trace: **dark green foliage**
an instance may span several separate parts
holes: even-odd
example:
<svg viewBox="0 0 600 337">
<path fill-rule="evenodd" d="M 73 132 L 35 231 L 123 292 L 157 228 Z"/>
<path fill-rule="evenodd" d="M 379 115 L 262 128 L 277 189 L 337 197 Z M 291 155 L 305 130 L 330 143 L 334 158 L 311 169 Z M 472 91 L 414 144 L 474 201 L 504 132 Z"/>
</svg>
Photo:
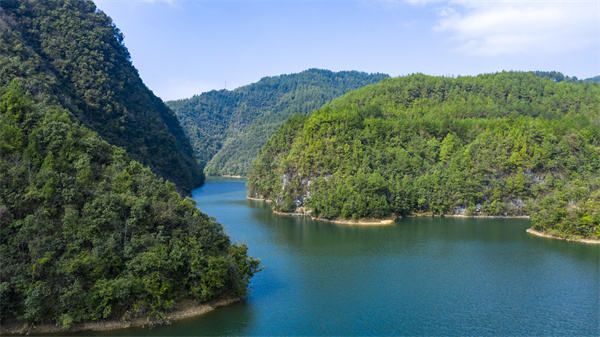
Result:
<svg viewBox="0 0 600 337">
<path fill-rule="evenodd" d="M 377 82 L 388 76 L 383 74 L 369 74 L 353 71 L 332 72 L 326 70 L 310 69 L 300 73 L 263 78 L 259 82 L 230 91 L 224 90 L 207 92 L 189 99 L 167 102 L 177 115 L 193 146 L 196 158 L 200 164 L 205 167 L 205 173 L 209 175 L 247 175 L 251 168 L 251 164 L 259 150 L 290 115 L 296 113 L 308 114 L 334 98 L 354 89 Z"/>
<path fill-rule="evenodd" d="M 532 218 L 533 228 L 556 236 L 569 237 L 600 238 L 600 173 L 597 169 L 595 172 L 580 178 L 576 174 L 571 181 L 564 181 L 553 179 L 549 182 L 557 190 L 546 195 L 533 207 Z"/>
<path fill-rule="evenodd" d="M 172 111 L 144 85 L 130 61 L 129 54 L 123 43 L 123 36 L 108 17 L 89 0 L 22 0 L 17 2 L 3 1 L 0 7 L 0 86 L 9 83 L 12 79 L 19 78 L 27 91 L 31 92 L 35 101 L 60 105 L 75 115 L 77 119 L 112 144 L 124 147 L 133 158 L 151 167 L 154 172 L 174 182 L 183 190 L 188 190 L 203 183 L 203 174 L 193 158 L 192 149 Z"/>
<path fill-rule="evenodd" d="M 532 73 L 504 72 L 473 77 L 446 78 L 415 75 L 385 80 L 380 83 L 350 92 L 313 113 L 305 120 L 291 119 L 274 135 L 260 152 L 248 181 L 250 196 L 271 199 L 277 209 L 289 211 L 301 205 L 308 206 L 315 215 L 327 218 L 377 218 L 415 213 L 438 214 L 532 215 L 534 227 L 563 236 L 597 238 L 600 234 L 598 218 L 598 180 L 600 176 L 600 85 L 578 81 L 559 81 Z"/>
<path fill-rule="evenodd" d="M 131 160 L 124 150 L 105 142 L 94 132 L 72 121 L 68 112 L 59 107 L 36 104 L 26 96 L 14 81 L 9 87 L 0 90 L 0 252 L 0 321 L 5 322 L 15 320 L 36 323 L 51 322 L 66 328 L 84 320 L 117 319 L 140 316 L 158 320 L 180 299 L 210 300 L 223 295 L 244 295 L 250 278 L 258 268 L 258 261 L 247 256 L 245 246 L 231 244 L 221 225 L 196 209 L 191 198 L 182 199 L 172 183 L 159 178 L 137 161 Z"/>
<path fill-rule="evenodd" d="M 560 72 L 554 71 L 535 71 L 534 73 L 539 77 L 544 78 L 548 78 L 554 80 L 555 82 L 559 82 L 564 81 L 573 82 L 578 80 L 576 76 L 572 77 L 568 76 L 566 76 Z"/>
</svg>

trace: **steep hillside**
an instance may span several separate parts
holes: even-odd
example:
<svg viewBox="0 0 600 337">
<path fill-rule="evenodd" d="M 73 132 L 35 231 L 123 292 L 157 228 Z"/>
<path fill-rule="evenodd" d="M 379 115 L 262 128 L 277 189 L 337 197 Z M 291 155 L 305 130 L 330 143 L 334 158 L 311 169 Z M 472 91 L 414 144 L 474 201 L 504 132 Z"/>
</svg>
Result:
<svg viewBox="0 0 600 337">
<path fill-rule="evenodd" d="M 388 76 L 383 74 L 370 74 L 353 71 L 334 72 L 316 69 L 310 69 L 300 73 L 263 78 L 259 82 L 230 91 L 224 90 L 207 92 L 189 99 L 167 102 L 177 115 L 194 148 L 194 153 L 200 165 L 205 166 L 205 173 L 211 175 L 246 175 L 258 151 L 281 124 L 293 113 L 307 114 L 333 99 L 351 90 L 379 81 Z"/>
<path fill-rule="evenodd" d="M 151 167 L 154 172 L 174 182 L 183 190 L 188 190 L 202 183 L 203 175 L 193 156 L 192 149 L 172 111 L 143 84 L 131 62 L 129 54 L 123 43 L 123 36 L 106 15 L 97 9 L 91 1 L 79 0 L 49 0 L 45 1 L 27 0 L 2 0 L 0 4 L 0 85 L 5 85 L 15 78 L 21 79 L 25 89 L 32 94 L 35 101 L 61 105 L 86 126 L 99 133 L 101 137 L 112 144 L 124 147 L 133 158 Z"/>
<path fill-rule="evenodd" d="M 69 112 L 57 106 L 34 104 L 15 80 L 8 87 L 0 88 L 0 230 L 0 321 L 3 325 L 17 322 L 31 324 L 52 323 L 66 329 L 79 322 L 111 319 L 120 321 L 138 317 L 159 320 L 181 300 L 206 301 L 224 296 L 244 296 L 250 278 L 258 267 L 258 261 L 248 257 L 245 245 L 232 245 L 222 226 L 198 210 L 190 199 L 182 199 L 172 183 L 164 181 L 138 162 L 129 158 L 125 151 L 104 141 L 94 132 L 71 120 Z"/>
<path fill-rule="evenodd" d="M 260 152 L 248 181 L 250 197 L 271 199 L 278 210 L 293 211 L 302 205 L 316 216 L 327 218 L 381 218 L 413 214 L 532 215 L 533 227 L 559 236 L 599 238 L 600 229 L 600 85 L 586 82 L 560 82 L 531 73 L 504 72 L 473 77 L 448 78 L 414 75 L 392 79 L 351 92 L 305 117 L 299 115 L 289 119 Z"/>
</svg>

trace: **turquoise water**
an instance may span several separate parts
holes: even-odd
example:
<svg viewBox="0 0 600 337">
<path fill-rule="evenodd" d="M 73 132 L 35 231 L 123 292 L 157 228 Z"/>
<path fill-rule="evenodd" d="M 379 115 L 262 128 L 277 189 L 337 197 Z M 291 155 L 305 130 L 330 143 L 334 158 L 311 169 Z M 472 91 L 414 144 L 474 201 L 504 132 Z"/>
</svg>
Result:
<svg viewBox="0 0 600 337">
<path fill-rule="evenodd" d="M 312 221 L 306 217 L 276 216 L 263 203 L 245 200 L 246 189 L 244 180 L 213 179 L 192 192 L 198 207 L 222 223 L 233 240 L 246 243 L 252 256 L 260 257 L 265 268 L 251 282 L 251 295 L 245 302 L 222 308 L 201 317 L 154 329 L 132 329 L 117 331 L 111 335 L 588 335 L 600 335 L 600 247 L 538 238 L 527 235 L 528 220 L 512 219 L 407 218 L 387 227 L 353 227 Z"/>
</svg>

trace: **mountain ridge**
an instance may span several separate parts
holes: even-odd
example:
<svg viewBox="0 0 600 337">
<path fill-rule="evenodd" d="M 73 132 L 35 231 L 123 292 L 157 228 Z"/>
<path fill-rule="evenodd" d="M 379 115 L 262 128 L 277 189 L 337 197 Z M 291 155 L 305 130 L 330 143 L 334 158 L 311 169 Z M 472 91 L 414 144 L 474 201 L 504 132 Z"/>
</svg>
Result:
<svg viewBox="0 0 600 337">
<path fill-rule="evenodd" d="M 29 0 L 19 2 L 3 0 L 0 4 L 0 50 L 4 56 L 0 59 L 0 85 L 7 85 L 12 79 L 19 78 L 25 90 L 31 93 L 35 101 L 46 104 L 59 104 L 72 113 L 74 117 L 99 134 L 112 144 L 124 147 L 134 158 L 151 167 L 154 172 L 176 183 L 181 190 L 187 191 L 203 182 L 204 176 L 192 156 L 192 149 L 174 113 L 144 85 L 130 59 L 129 53 L 123 42 L 123 36 L 109 17 L 95 7 L 92 1 L 70 0 L 64 1 L 50 0 L 41 2 Z"/>
<path fill-rule="evenodd" d="M 337 72 L 312 68 L 299 73 L 277 75 L 264 77 L 257 82 L 231 90 L 213 90 L 190 98 L 167 102 L 177 115 L 186 133 L 194 146 L 195 157 L 201 165 L 205 166 L 205 173 L 209 175 L 246 175 L 256 154 L 261 147 L 290 114 L 295 113 L 307 114 L 334 98 L 350 90 L 376 82 L 388 76 L 384 74 L 371 74 L 355 71 L 343 71 Z"/>
</svg>

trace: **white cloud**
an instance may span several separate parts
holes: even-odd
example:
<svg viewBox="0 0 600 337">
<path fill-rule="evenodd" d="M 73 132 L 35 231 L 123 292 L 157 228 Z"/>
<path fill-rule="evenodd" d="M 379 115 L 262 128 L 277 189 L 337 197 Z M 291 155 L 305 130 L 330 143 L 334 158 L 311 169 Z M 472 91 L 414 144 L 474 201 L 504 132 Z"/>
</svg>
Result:
<svg viewBox="0 0 600 337">
<path fill-rule="evenodd" d="M 448 32 L 458 51 L 478 55 L 502 55 L 547 52 L 547 53 L 566 52 L 600 46 L 600 1 L 550 1 L 534 0 L 512 1 L 508 0 L 490 1 L 456 0 L 405 0 L 411 5 L 431 5 L 436 6 L 438 21 L 433 30 L 440 32 Z"/>
</svg>

